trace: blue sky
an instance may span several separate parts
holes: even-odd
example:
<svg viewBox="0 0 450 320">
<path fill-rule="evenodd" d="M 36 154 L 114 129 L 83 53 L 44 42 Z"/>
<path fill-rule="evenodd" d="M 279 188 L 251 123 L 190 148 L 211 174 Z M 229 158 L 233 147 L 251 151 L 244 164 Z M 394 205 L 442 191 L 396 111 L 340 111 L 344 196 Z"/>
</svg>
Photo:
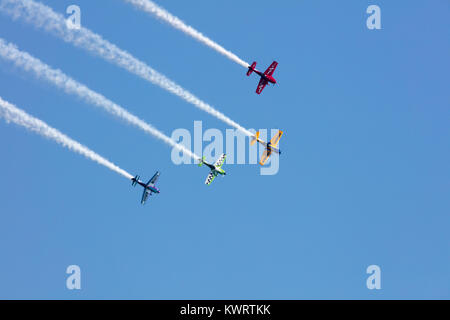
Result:
<svg viewBox="0 0 450 320">
<path fill-rule="evenodd" d="M 173 165 L 170 148 L 152 137 L 0 60 L 0 96 L 79 141 L 126 170 L 147 179 L 158 169 L 162 172 L 159 183 L 162 194 L 151 198 L 145 207 L 140 205 L 140 191 L 119 175 L 22 128 L 0 121 L 0 255 L 0 298 L 77 299 L 81 298 L 168 299 L 343 299 L 450 298 L 450 280 L 449 115 L 450 30 L 447 25 L 450 9 L 449 1 L 287 1 L 275 4 L 268 1 L 208 1 L 159 3 L 171 12 L 250 63 L 255 59 L 262 70 L 275 59 L 280 63 L 275 74 L 279 86 L 266 88 L 260 97 L 254 93 L 258 79 L 245 77 L 245 69 L 176 30 L 140 12 L 121 1 L 45 0 L 55 11 L 63 13 L 68 5 L 76 3 L 82 9 L 82 24 L 152 66 L 247 128 L 283 128 L 279 174 L 261 177 L 258 165 L 226 165 L 227 177 L 217 179 L 209 188 L 203 184 L 208 170 L 192 165 Z M 0 14 L 0 36 L 97 91 L 169 134 L 181 127 L 193 131 L 194 120 L 202 120 L 204 128 L 228 129 L 223 123 L 169 93 L 101 59 L 26 24 Z M 382 31 L 366 29 L 366 8 L 372 3 L 381 6 Z M 67 265 L 80 265 L 83 289 L 70 291 L 65 286 Z M 366 289 L 366 268 L 373 264 L 381 266 L 381 290 Z"/>
</svg>

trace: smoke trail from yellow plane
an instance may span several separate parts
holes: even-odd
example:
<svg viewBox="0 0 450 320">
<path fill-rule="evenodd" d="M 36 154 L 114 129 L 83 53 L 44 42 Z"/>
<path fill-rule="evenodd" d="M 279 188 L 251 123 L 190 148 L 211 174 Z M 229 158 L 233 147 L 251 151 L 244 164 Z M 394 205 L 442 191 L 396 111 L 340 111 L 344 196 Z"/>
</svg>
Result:
<svg viewBox="0 0 450 320">
<path fill-rule="evenodd" d="M 33 25 L 57 36 L 67 42 L 92 52 L 106 60 L 113 63 L 138 76 L 176 95 L 200 109 L 210 114 L 249 136 L 254 136 L 251 132 L 243 127 L 191 93 L 135 57 L 86 28 L 82 27 L 78 29 L 69 28 L 63 15 L 56 13 L 49 7 L 41 3 L 30 0 L 0 0 L 0 10 L 16 19 L 20 18 Z"/>
<path fill-rule="evenodd" d="M 14 45 L 0 38 L 0 58 L 13 62 L 15 66 L 20 67 L 25 70 L 34 73 L 38 78 L 43 79 L 70 94 L 74 94 L 89 103 L 102 108 L 108 112 L 122 119 L 149 134 L 150 134 L 169 145 L 188 155 L 195 160 L 201 159 L 196 155 L 186 148 L 152 126 L 105 97 L 73 79 L 59 70 L 52 68 L 28 53 L 21 51 Z"/>
<path fill-rule="evenodd" d="M 155 3 L 149 0 L 123 0 L 133 5 L 137 8 L 166 22 L 173 27 L 192 37 L 193 38 L 216 51 L 231 60 L 237 63 L 245 68 L 249 68 L 249 64 L 241 59 L 233 53 L 227 50 L 220 45 L 192 27 L 183 22 L 183 21 Z"/>
<path fill-rule="evenodd" d="M 128 179 L 132 179 L 133 176 L 113 163 L 76 141 L 65 135 L 56 129 L 51 127 L 41 120 L 34 117 L 10 103 L 4 100 L 0 96 L 0 117 L 4 118 L 6 122 L 11 122 L 24 127 L 29 130 L 37 133 L 44 137 L 52 140 L 74 152 L 78 153 L 104 166 Z"/>
</svg>

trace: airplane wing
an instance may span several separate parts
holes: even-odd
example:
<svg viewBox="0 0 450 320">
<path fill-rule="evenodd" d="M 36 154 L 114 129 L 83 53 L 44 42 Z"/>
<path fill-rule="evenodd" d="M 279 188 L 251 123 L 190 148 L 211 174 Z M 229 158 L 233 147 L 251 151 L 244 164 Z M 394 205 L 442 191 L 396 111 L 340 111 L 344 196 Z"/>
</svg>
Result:
<svg viewBox="0 0 450 320">
<path fill-rule="evenodd" d="M 218 168 L 222 167 L 223 163 L 224 164 L 226 158 L 226 154 L 222 154 L 222 155 L 214 164 L 215 167 L 220 167 Z"/>
<path fill-rule="evenodd" d="M 264 165 L 270 156 L 272 152 L 271 150 L 267 149 L 266 149 L 261 157 L 260 161 L 260 165 Z"/>
<path fill-rule="evenodd" d="M 142 195 L 141 204 L 145 204 L 145 203 L 147 200 L 148 196 L 150 193 L 150 191 L 146 189 L 145 188 Z"/>
<path fill-rule="evenodd" d="M 155 184 L 159 177 L 160 173 L 160 172 L 157 171 L 152 178 L 148 181 L 147 185 L 151 184 Z"/>
<path fill-rule="evenodd" d="M 206 186 L 207 185 L 210 185 L 217 175 L 217 173 L 210 172 L 207 177 L 205 181 Z"/>
<path fill-rule="evenodd" d="M 272 76 L 276 68 L 277 68 L 278 62 L 274 61 L 268 68 L 264 73 L 265 75 Z"/>
<path fill-rule="evenodd" d="M 256 93 L 259 94 L 262 92 L 266 85 L 267 85 L 268 81 L 262 78 L 261 79 L 259 82 L 258 86 L 256 90 Z"/>
<path fill-rule="evenodd" d="M 283 133 L 283 131 L 279 130 L 277 134 L 272 137 L 271 142 L 270 142 L 273 147 L 276 147 Z"/>
</svg>

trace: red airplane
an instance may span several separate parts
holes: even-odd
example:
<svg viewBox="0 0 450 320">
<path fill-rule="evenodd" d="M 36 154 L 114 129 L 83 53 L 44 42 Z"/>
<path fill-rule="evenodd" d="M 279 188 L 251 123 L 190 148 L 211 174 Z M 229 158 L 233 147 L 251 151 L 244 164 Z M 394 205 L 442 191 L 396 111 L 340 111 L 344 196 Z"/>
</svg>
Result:
<svg viewBox="0 0 450 320">
<path fill-rule="evenodd" d="M 255 93 L 260 94 L 268 83 L 270 82 L 271 83 L 276 84 L 276 81 L 272 76 L 278 64 L 278 62 L 274 61 L 273 62 L 265 72 L 263 73 L 255 69 L 256 65 L 256 62 L 253 62 L 251 66 L 248 67 L 248 68 L 247 76 L 250 76 L 252 72 L 254 72 L 258 74 L 261 78 Z"/>
</svg>

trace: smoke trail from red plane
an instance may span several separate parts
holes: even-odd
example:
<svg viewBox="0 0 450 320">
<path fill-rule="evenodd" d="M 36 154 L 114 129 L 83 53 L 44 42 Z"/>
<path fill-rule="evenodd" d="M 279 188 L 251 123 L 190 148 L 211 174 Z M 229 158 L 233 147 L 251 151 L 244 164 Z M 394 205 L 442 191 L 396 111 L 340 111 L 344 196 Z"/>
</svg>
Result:
<svg viewBox="0 0 450 320">
<path fill-rule="evenodd" d="M 133 5 L 137 8 L 149 14 L 154 16 L 195 39 L 205 45 L 213 49 L 219 53 L 223 55 L 229 59 L 237 63 L 245 68 L 248 68 L 249 64 L 243 60 L 233 53 L 223 47 L 203 34 L 187 24 L 177 17 L 173 15 L 163 8 L 159 6 L 155 3 L 149 0 L 123 0 Z"/>
</svg>

